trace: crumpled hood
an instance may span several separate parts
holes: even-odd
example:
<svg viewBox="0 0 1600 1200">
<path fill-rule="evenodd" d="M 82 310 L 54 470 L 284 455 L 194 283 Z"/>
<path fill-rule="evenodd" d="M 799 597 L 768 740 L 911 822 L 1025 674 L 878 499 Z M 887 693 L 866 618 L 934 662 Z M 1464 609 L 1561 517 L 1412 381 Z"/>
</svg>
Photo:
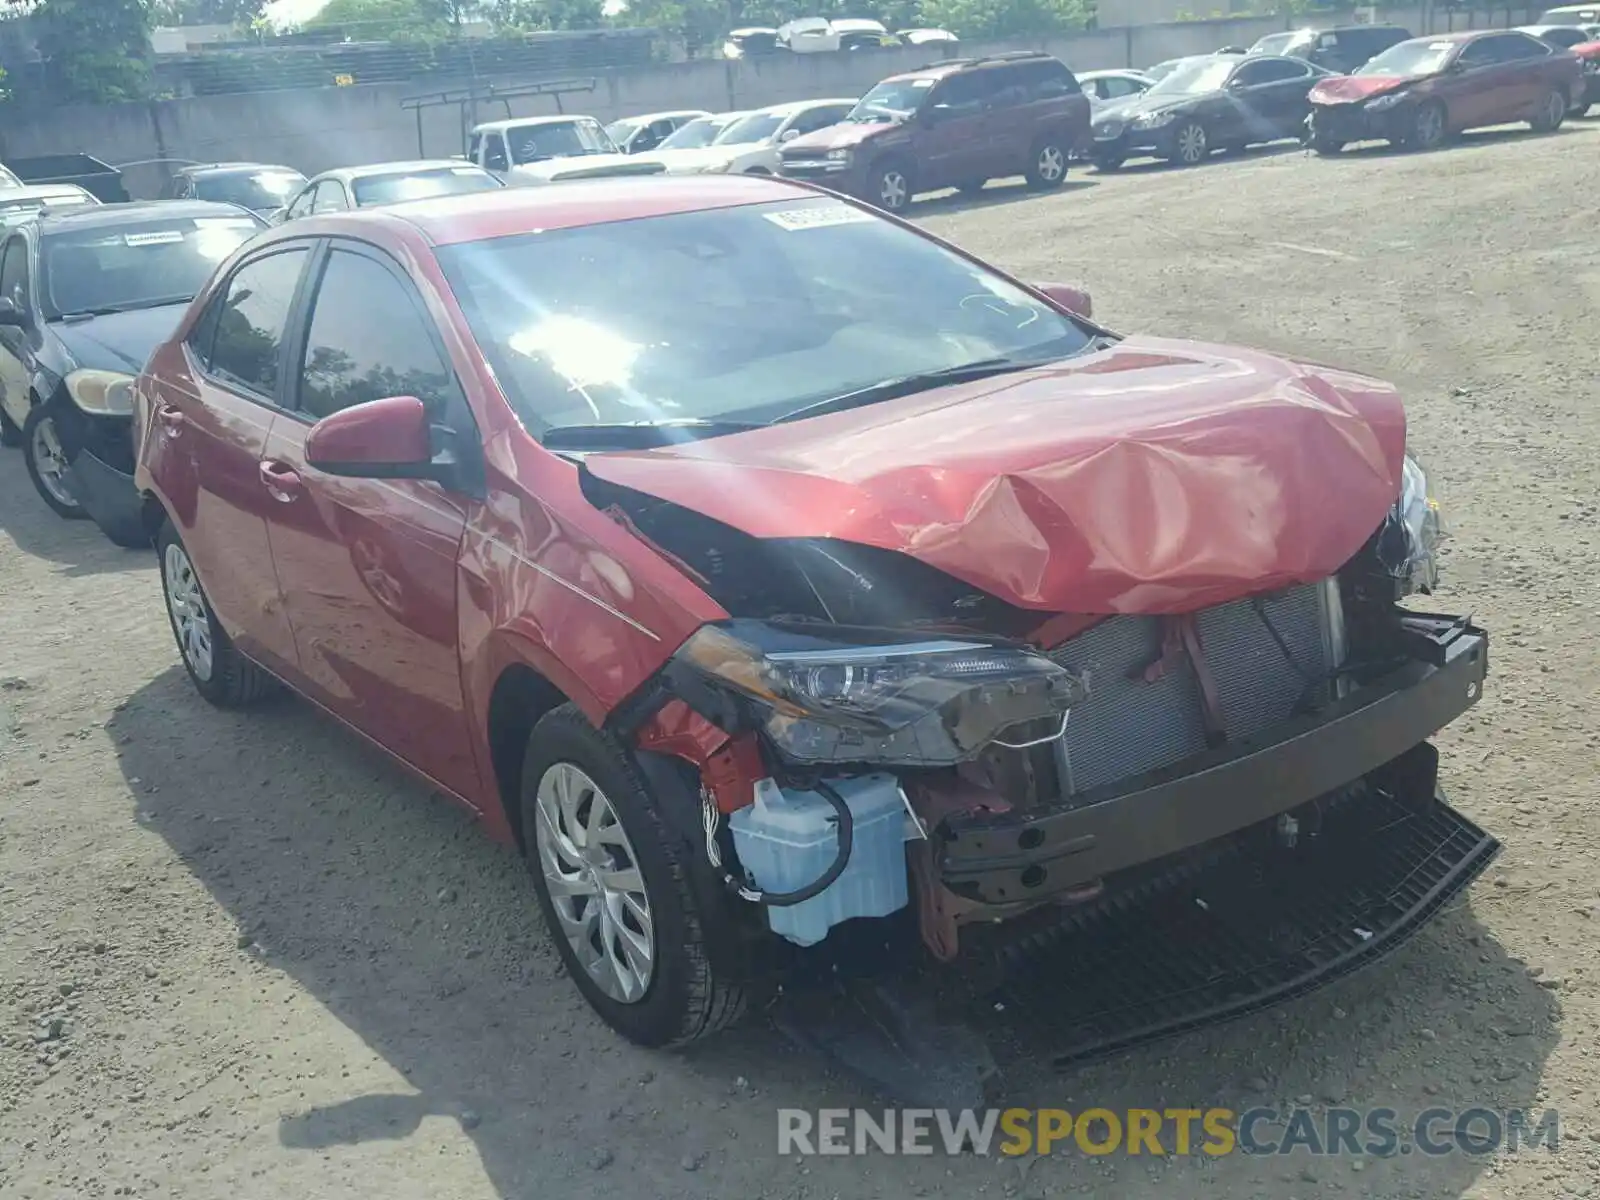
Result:
<svg viewBox="0 0 1600 1200">
<path fill-rule="evenodd" d="M 794 139 L 782 146 L 784 152 L 792 151 L 825 152 L 832 149 L 852 148 L 871 138 L 896 127 L 896 123 L 891 121 L 873 122 L 845 122 L 821 129 Z"/>
<path fill-rule="evenodd" d="M 1337 76 L 1321 80 L 1310 91 L 1309 98 L 1312 103 L 1331 104 L 1347 103 L 1366 100 L 1411 85 L 1428 76 L 1423 75 L 1405 76 L 1385 76 L 1381 75 L 1353 76 Z"/>
<path fill-rule="evenodd" d="M 509 171 L 513 179 L 540 182 L 607 176 L 660 174 L 663 170 L 661 164 L 642 157 L 619 154 L 596 154 L 557 158 L 519 165 Z"/>
<path fill-rule="evenodd" d="M 136 375 L 141 372 L 155 347 L 169 338 L 188 308 L 188 302 L 108 314 L 71 322 L 57 321 L 49 327 L 73 359 L 74 368 L 116 371 Z"/>
<path fill-rule="evenodd" d="M 1112 348 L 1038 369 L 741 434 L 638 452 L 593 454 L 584 463 L 596 477 L 691 509 L 761 538 L 835 538 L 908 554 L 1015 605 L 1058 613 L 1165 613 L 1191 611 L 1259 592 L 1328 577 L 1346 563 L 1376 529 L 1399 494 L 1405 443 L 1404 409 L 1393 387 L 1362 376 L 1291 362 L 1251 350 L 1132 336 Z"/>
</svg>

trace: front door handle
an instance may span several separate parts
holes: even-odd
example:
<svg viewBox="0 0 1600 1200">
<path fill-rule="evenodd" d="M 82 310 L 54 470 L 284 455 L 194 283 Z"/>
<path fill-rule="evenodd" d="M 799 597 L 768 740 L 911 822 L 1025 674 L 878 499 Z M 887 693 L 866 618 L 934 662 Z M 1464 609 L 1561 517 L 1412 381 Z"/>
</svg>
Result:
<svg viewBox="0 0 1600 1200">
<path fill-rule="evenodd" d="M 259 469 L 261 481 L 268 492 L 276 500 L 282 503 L 291 503 L 301 490 L 301 479 L 297 472 L 284 463 L 273 460 L 267 460 L 260 463 Z"/>
<path fill-rule="evenodd" d="M 186 423 L 186 418 L 181 411 L 166 405 L 157 408 L 157 417 L 168 436 L 177 437 L 181 432 Z"/>
</svg>

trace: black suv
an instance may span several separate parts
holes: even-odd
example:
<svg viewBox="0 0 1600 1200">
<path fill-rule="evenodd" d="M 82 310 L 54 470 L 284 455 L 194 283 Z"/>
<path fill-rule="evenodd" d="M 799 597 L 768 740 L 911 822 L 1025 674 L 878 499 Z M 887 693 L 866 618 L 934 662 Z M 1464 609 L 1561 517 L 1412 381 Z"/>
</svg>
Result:
<svg viewBox="0 0 1600 1200">
<path fill-rule="evenodd" d="M 889 212 L 901 212 L 917 193 L 956 187 L 965 192 L 980 190 L 989 179 L 1022 175 L 1035 188 L 1054 188 L 1064 181 L 1069 160 L 1089 146 L 1090 105 L 1073 73 L 1060 60 L 1040 52 L 1019 52 L 980 58 L 950 60 L 887 78 L 871 89 L 841 123 L 788 142 L 780 151 L 782 173 L 861 198 Z"/>
<path fill-rule="evenodd" d="M 1414 37 L 1409 30 L 1395 25 L 1361 24 L 1320 30 L 1304 29 L 1266 35 L 1249 48 L 1248 54 L 1271 54 L 1301 58 L 1334 73 L 1350 73 L 1390 47 Z"/>
</svg>

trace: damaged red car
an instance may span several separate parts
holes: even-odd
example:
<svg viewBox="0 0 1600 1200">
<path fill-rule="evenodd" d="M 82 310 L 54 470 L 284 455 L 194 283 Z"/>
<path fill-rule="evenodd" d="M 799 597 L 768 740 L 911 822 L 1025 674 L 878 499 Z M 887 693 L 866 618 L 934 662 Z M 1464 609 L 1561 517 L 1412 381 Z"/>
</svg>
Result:
<svg viewBox="0 0 1600 1200">
<path fill-rule="evenodd" d="M 578 989 L 613 1028 L 643 1045 L 678 1044 L 719 1028 L 846 929 L 877 929 L 929 969 L 954 972 L 1010 935 L 1096 937 L 1098 959 L 1062 949 L 1013 954 L 982 986 L 1043 987 L 1055 1013 L 1155 955 L 1129 914 L 1189 943 L 1184 966 L 1092 1027 L 1121 1044 L 1287 996 L 1395 944 L 1480 873 L 1496 845 L 1443 801 L 1430 737 L 1479 699 L 1488 637 L 1464 617 L 1429 614 L 1439 523 L 1393 387 L 1361 375 L 1244 349 L 1108 331 L 1074 287 L 1021 283 L 911 225 L 803 184 L 741 176 L 510 190 L 308 218 L 253 239 L 224 265 L 138 381 L 139 479 L 182 664 L 207 701 L 238 707 L 283 684 L 380 745 L 526 855 L 540 907 Z M 1270 902 L 1226 888 L 1275 872 L 1287 890 Z M 1234 946 L 1191 979 L 1194 954 Z M 1242 940 L 1216 922 L 1254 922 Z"/>
</svg>

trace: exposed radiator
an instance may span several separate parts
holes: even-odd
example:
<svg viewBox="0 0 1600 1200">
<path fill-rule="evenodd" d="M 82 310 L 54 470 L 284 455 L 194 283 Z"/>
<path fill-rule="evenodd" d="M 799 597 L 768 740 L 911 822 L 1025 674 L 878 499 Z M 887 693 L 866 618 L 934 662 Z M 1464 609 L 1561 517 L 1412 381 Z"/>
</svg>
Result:
<svg viewBox="0 0 1600 1200">
<path fill-rule="evenodd" d="M 1072 710 L 1065 737 L 1055 744 L 1063 794 L 1078 793 L 1168 765 L 1207 749 L 1206 730 L 1200 686 L 1188 657 L 1179 657 L 1155 682 L 1146 681 L 1142 672 L 1162 655 L 1164 622 L 1158 617 L 1115 616 L 1051 652 L 1051 658 L 1072 670 L 1089 672 L 1091 696 Z M 1343 624 L 1336 582 L 1332 580 L 1215 607 L 1199 614 L 1196 622 L 1205 661 L 1215 682 L 1229 739 L 1247 738 L 1287 718 L 1310 684 L 1329 690 L 1328 674 L 1343 658 Z"/>
</svg>

